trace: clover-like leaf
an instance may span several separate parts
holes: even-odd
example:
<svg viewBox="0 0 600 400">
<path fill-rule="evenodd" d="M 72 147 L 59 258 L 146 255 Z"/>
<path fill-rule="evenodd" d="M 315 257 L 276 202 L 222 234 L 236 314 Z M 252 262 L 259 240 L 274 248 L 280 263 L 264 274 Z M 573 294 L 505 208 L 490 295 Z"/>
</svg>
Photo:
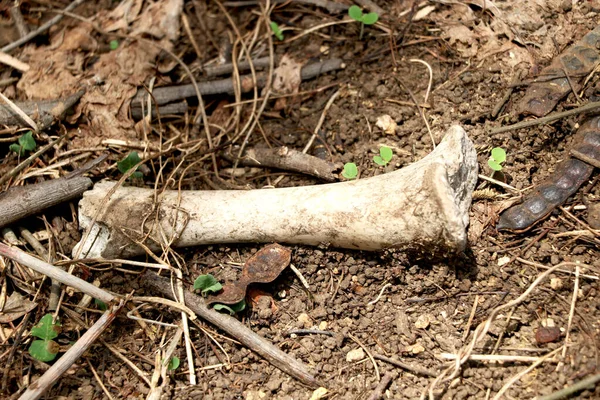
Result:
<svg viewBox="0 0 600 400">
<path fill-rule="evenodd" d="M 241 301 L 235 304 L 231 305 L 226 305 L 218 303 L 214 304 L 213 308 L 217 311 L 226 311 L 231 315 L 233 315 L 244 310 L 246 306 L 246 302 L 243 298 Z"/>
<path fill-rule="evenodd" d="M 495 162 L 500 164 L 504 162 L 506 159 L 506 153 L 504 149 L 498 147 L 491 149 L 491 156 L 494 160 Z"/>
<path fill-rule="evenodd" d="M 391 160 L 393 156 L 393 152 L 392 149 L 386 146 L 382 146 L 380 149 L 380 155 L 382 159 L 386 162 L 386 164 Z"/>
<path fill-rule="evenodd" d="M 58 353 L 60 348 L 58 344 L 52 340 L 34 340 L 31 344 L 28 350 L 29 354 L 34 358 L 38 360 L 43 362 L 47 362 L 51 361 L 55 359 Z"/>
<path fill-rule="evenodd" d="M 373 161 L 377 164 L 381 166 L 385 166 L 387 163 L 381 156 L 377 155 L 373 157 Z"/>
<path fill-rule="evenodd" d="M 353 5 L 349 7 L 348 11 L 348 15 L 353 19 L 359 22 L 364 22 L 362 21 L 363 15 L 363 13 L 360 7 L 356 5 Z"/>
<path fill-rule="evenodd" d="M 117 166 L 119 171 L 124 174 L 132 168 L 141 161 L 141 159 L 136 151 L 132 151 L 122 160 L 117 162 Z M 137 171 L 130 175 L 134 178 L 139 179 L 143 177 L 143 173 Z"/>
<path fill-rule="evenodd" d="M 379 17 L 377 13 L 372 12 L 362 16 L 361 22 L 366 25 L 371 25 L 375 24 L 378 20 Z"/>
<path fill-rule="evenodd" d="M 202 275 L 198 276 L 194 282 L 194 290 L 201 290 L 202 296 L 206 296 L 210 293 L 214 293 L 219 292 L 223 288 L 221 284 L 211 274 Z"/>
<path fill-rule="evenodd" d="M 358 173 L 358 169 L 355 163 L 346 163 L 342 172 L 342 176 L 347 179 L 354 179 L 357 177 Z"/>
<path fill-rule="evenodd" d="M 502 165 L 498 163 L 494 160 L 490 158 L 489 160 L 488 158 L 488 165 L 492 170 L 497 171 L 501 171 L 503 167 L 502 166 Z"/>
<path fill-rule="evenodd" d="M 112 40 L 109 42 L 109 46 L 111 50 L 116 50 L 119 46 L 119 41 L 117 40 Z"/>
<path fill-rule="evenodd" d="M 29 131 L 18 138 L 18 144 L 16 143 L 9 145 L 10 150 L 15 152 L 19 155 L 23 154 L 27 151 L 34 151 L 37 145 L 33 136 L 32 131 Z"/>
<path fill-rule="evenodd" d="M 169 361 L 169 363 L 167 367 L 168 370 L 174 370 L 178 368 L 180 364 L 180 360 L 177 356 L 173 356 Z"/>
<path fill-rule="evenodd" d="M 37 325 L 34 326 L 31 330 L 31 335 L 39 338 L 45 340 L 49 340 L 53 339 L 57 337 L 61 331 L 61 324 L 57 321 L 53 323 L 53 319 L 52 314 L 47 314 L 41 318 Z"/>
</svg>

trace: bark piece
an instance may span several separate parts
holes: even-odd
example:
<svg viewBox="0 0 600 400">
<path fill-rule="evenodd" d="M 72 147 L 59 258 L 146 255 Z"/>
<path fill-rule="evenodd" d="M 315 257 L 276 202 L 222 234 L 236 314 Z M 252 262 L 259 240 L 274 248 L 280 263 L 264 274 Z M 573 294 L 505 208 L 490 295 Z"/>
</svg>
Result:
<svg viewBox="0 0 600 400">
<path fill-rule="evenodd" d="M 274 242 L 332 246 L 359 250 L 378 250 L 393 248 L 445 255 L 463 251 L 467 245 L 466 230 L 472 193 L 477 179 L 477 165 L 476 152 L 465 131 L 460 126 L 453 126 L 435 150 L 420 161 L 394 172 L 356 181 L 302 187 L 240 191 L 164 191 L 156 196 L 152 189 L 129 187 L 118 188 L 108 197 L 116 183 L 107 181 L 96 184 L 93 190 L 86 192 L 79 206 L 80 227 L 91 230 L 85 242 L 77 243 L 75 255 L 82 246 L 82 257 L 120 258 L 142 254 L 143 250 L 135 241 L 145 241 L 145 246 L 158 251 L 162 245 L 189 246 L 205 244 L 251 242 Z M 97 214 L 96 225 L 89 226 Z"/>
</svg>

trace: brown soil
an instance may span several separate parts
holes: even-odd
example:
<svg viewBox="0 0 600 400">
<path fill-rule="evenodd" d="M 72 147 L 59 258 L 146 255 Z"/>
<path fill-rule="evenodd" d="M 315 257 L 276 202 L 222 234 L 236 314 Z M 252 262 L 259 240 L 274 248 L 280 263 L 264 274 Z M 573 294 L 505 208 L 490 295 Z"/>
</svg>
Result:
<svg viewBox="0 0 600 400">
<path fill-rule="evenodd" d="M 391 250 L 377 253 L 292 245 L 292 261 L 309 283 L 308 291 L 289 268 L 273 283 L 255 286 L 266 293 L 237 317 L 254 331 L 309 366 L 328 389 L 327 398 L 367 399 L 379 382 L 376 375 L 394 374 L 383 398 L 412 400 L 427 394 L 435 379 L 453 363 L 439 358 L 442 353 L 457 353 L 472 341 L 474 329 L 488 318 L 493 309 L 519 297 L 546 268 L 568 261 L 592 266 L 577 278 L 568 272 L 553 272 L 517 306 L 501 311 L 472 354 L 539 357 L 567 345 L 558 356 L 527 371 L 534 361 L 467 361 L 453 380 L 437 382 L 433 390 L 438 399 L 492 399 L 515 375 L 522 374 L 505 393 L 505 398 L 523 399 L 546 395 L 599 372 L 600 299 L 598 238 L 567 233 L 585 229 L 586 206 L 599 200 L 600 187 L 588 183 L 560 209 L 526 233 L 497 233 L 493 224 L 509 195 L 503 188 L 479 180 L 478 193 L 473 202 L 468 252 L 450 260 L 415 259 Z M 386 12 L 381 19 L 384 28 L 367 26 L 361 41 L 358 23 L 331 25 L 294 40 L 295 36 L 316 25 L 343 19 L 319 8 L 292 2 L 276 6 L 270 18 L 286 29 L 284 42 L 274 41 L 275 54 L 306 63 L 329 57 L 342 57 L 346 68 L 300 84 L 299 93 L 282 104 L 268 103 L 249 139 L 248 146 L 285 145 L 301 151 L 310 138 L 328 99 L 338 89 L 340 94 L 326 114 L 322 129 L 331 162 L 356 162 L 362 178 L 398 169 L 427 155 L 432 149 L 431 137 L 414 102 L 421 104 L 437 143 L 451 124 L 462 124 L 477 147 L 481 174 L 491 175 L 487 163 L 491 147 L 504 147 L 508 155 L 503 171 L 510 185 L 523 190 L 546 178 L 567 154 L 577 116 L 540 126 L 490 136 L 490 128 L 521 121 L 513 108 L 523 94 L 517 86 L 498 115 L 491 116 L 512 83 L 530 79 L 558 53 L 600 24 L 600 7 L 595 1 L 550 0 L 525 2 L 506 0 L 484 10 L 476 5 L 431 3 L 432 11 L 411 22 L 411 1 L 377 2 Z M 201 323 L 190 327 L 198 385 L 190 386 L 184 344 L 176 349 L 182 365 L 172 373 L 162 398 L 245 399 L 310 399 L 314 389 L 306 387 L 211 326 Z M 107 398 L 99 384 L 100 379 L 114 398 L 144 398 L 150 388 L 120 359 L 98 342 L 55 384 L 45 398 Z M 138 185 L 164 187 L 170 173 L 183 189 L 263 187 L 272 184 L 281 172 L 268 170 L 227 181 L 216 179 L 205 142 L 196 153 L 184 158 L 179 149 L 147 163 L 146 176 Z M 183 29 L 172 50 L 199 75 L 201 65 L 217 59 L 236 32 L 216 3 L 195 1 L 183 7 L 201 54 L 199 58 Z M 198 274 L 211 273 L 221 281 L 235 279 L 241 264 L 262 247 L 258 245 L 216 245 L 178 250 L 164 259 L 182 267 L 187 289 Z M 123 350 L 123 354 L 151 377 L 157 349 L 171 339 L 174 329 L 138 323 L 122 314 L 101 339 Z M 49 285 L 44 284 L 12 357 L 12 363 L 0 369 L 3 396 L 13 395 L 43 374 L 47 365 L 32 359 L 28 352 L 30 327 L 46 313 Z M 93 118 L 101 111 L 82 108 L 65 126 L 65 130 L 81 130 L 77 139 L 44 156 L 23 174 L 57 162 L 53 157 L 65 151 L 100 146 L 99 139 L 141 140 L 142 125 L 122 124 L 113 133 L 129 130 L 129 137 L 92 132 Z M 79 264 L 75 274 L 119 294 L 156 295 L 144 290 L 138 278 L 142 268 L 112 264 Z M 74 204 L 51 209 L 43 215 L 60 232 L 50 240 L 57 259 L 69 254 L 78 237 Z M 256 5 L 226 9 L 247 44 L 260 21 L 261 9 Z M 204 133 L 189 126 L 191 116 L 151 124 L 165 141 L 182 131 L 184 139 L 200 143 Z M 363 347 L 372 355 L 379 354 L 434 372 L 432 377 L 366 357 L 348 361 L 348 353 Z M 225 127 L 232 110 L 218 107 L 219 102 L 235 103 L 235 96 L 206 96 L 208 118 Z M 572 94 L 559 104 L 558 110 L 570 109 L 600 94 L 598 73 L 591 75 L 580 98 Z M 130 149 L 114 146 L 108 162 L 92 173 L 93 180 L 122 176 L 114 166 Z M 34 298 L 39 285 L 20 281 L 12 268 L 5 271 L 2 287 Z M 180 324 L 180 312 L 154 304 L 139 311 L 146 318 Z M 22 318 L 3 324 L 2 359 L 11 352 Z M 0 177 L 19 163 L 0 131 Z M 159 76 L 156 86 L 188 81 L 180 66 L 154 72 L 154 63 L 150 69 Z M 65 349 L 83 333 L 65 314 L 59 344 Z M 392 165 L 382 169 L 371 161 L 381 143 L 394 149 Z M 251 119 L 252 105 L 247 102 L 227 135 L 231 139 Z M 286 172 L 278 187 L 317 184 L 318 180 Z M 49 35 L 36 39 L 35 46 L 47 45 L 76 20 L 63 20 Z M 559 327 L 559 336 L 549 343 L 538 343 L 540 330 L 549 324 Z M 25 100 L 25 88 L 12 82 L 1 89 L 10 99 Z M 398 124 L 394 134 L 385 134 L 375 123 L 386 113 Z M 90 17 L 115 5 L 105 1 L 76 12 Z M 261 56 L 269 55 L 264 26 L 253 48 Z M 77 53 L 86 60 L 77 65 L 84 71 L 93 65 L 94 51 L 86 48 Z M 17 37 L 9 23 L 1 26 L 2 47 Z M 576 393 L 576 398 L 600 398 L 600 385 Z M 33 232 L 46 230 L 39 217 L 21 221 Z M 66 292 L 64 307 L 74 308 L 82 294 Z M 92 308 L 81 316 L 92 323 L 100 312 Z M 21 75 L 7 68 L 0 72 L 0 80 Z M 219 171 L 232 165 L 217 154 Z M 87 32 L 99 43 L 109 42 L 103 35 Z M 325 332 L 289 334 L 298 328 Z M 422 60 L 432 68 L 431 91 L 427 66 L 412 60 Z M 57 170 L 62 174 L 76 168 L 73 163 Z M 23 9 L 30 23 L 38 15 Z M 579 285 L 573 312 L 572 308 L 574 285 Z M 159 134 L 150 133 L 154 145 L 160 142 Z M 128 83 L 133 89 L 141 83 L 132 78 Z M 162 67 L 171 60 L 157 56 Z M 95 150 L 81 164 L 102 152 Z M 225 151 L 228 138 L 220 137 Z M 39 144 L 50 140 L 40 134 Z M 11 53 L 18 58 L 24 49 Z M 241 99 L 252 100 L 252 92 Z"/>
</svg>

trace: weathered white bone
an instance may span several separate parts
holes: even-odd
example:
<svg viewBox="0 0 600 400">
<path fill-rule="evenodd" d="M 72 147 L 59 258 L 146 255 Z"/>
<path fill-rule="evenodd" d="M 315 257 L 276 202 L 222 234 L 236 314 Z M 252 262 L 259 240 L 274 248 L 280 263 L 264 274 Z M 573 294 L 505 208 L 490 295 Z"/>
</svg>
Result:
<svg viewBox="0 0 600 400">
<path fill-rule="evenodd" d="M 101 182 L 85 194 L 79 205 L 80 227 L 88 229 L 99 208 L 103 208 L 85 241 L 77 245 L 74 254 L 83 246 L 80 256 L 112 258 L 139 255 L 144 250 L 133 241 L 142 241 L 153 251 L 169 245 L 181 247 L 206 244 L 252 242 L 275 242 L 332 246 L 352 249 L 373 250 L 397 248 L 439 253 L 455 253 L 465 249 L 469 207 L 477 176 L 477 160 L 473 144 L 460 126 L 452 126 L 436 149 L 423 159 L 397 171 L 369 178 L 346 182 L 303 187 L 241 191 L 166 191 L 156 194 L 155 190 L 131 187 L 120 187 L 104 201 L 114 187 L 115 182 Z"/>
</svg>

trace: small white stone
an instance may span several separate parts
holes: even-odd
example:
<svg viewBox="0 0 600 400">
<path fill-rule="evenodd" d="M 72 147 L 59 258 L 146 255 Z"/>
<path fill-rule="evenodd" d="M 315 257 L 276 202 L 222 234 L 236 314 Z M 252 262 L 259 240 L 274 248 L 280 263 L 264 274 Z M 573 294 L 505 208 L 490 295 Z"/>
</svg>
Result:
<svg viewBox="0 0 600 400">
<path fill-rule="evenodd" d="M 395 133 L 397 125 L 395 121 L 393 120 L 391 116 L 385 114 L 380 116 L 379 116 L 376 121 L 376 126 L 383 130 L 385 134 L 390 134 L 390 135 Z"/>
<path fill-rule="evenodd" d="M 406 347 L 405 351 L 415 355 L 422 353 L 426 350 L 425 349 L 422 345 L 417 343 L 418 344 L 411 345 L 407 347 Z"/>
<path fill-rule="evenodd" d="M 498 258 L 498 266 L 500 266 L 500 267 L 506 264 L 510 261 L 511 258 L 507 256 L 502 257 Z"/>
<path fill-rule="evenodd" d="M 319 400 L 323 398 L 327 395 L 328 391 L 327 389 L 323 387 L 319 387 L 318 389 L 314 390 L 309 400 Z"/>
<path fill-rule="evenodd" d="M 320 321 L 318 328 L 319 326 L 319 330 L 325 331 L 326 330 L 328 325 L 326 321 L 322 321 L 321 323 Z"/>
<path fill-rule="evenodd" d="M 550 285 L 553 290 L 557 290 L 563 287 L 563 284 L 562 279 L 558 278 L 551 278 L 550 283 Z"/>
<path fill-rule="evenodd" d="M 309 325 L 312 323 L 311 319 L 308 314 L 304 313 L 301 313 L 297 318 L 298 321 L 303 323 L 305 325 Z"/>
<path fill-rule="evenodd" d="M 353 350 L 352 350 L 347 353 L 346 360 L 348 362 L 354 362 L 359 361 L 365 358 L 365 353 L 363 349 L 362 348 L 358 348 Z"/>
<path fill-rule="evenodd" d="M 421 314 L 415 323 L 415 327 L 419 329 L 424 329 L 428 327 L 430 323 L 430 316 L 427 314 Z"/>
</svg>

